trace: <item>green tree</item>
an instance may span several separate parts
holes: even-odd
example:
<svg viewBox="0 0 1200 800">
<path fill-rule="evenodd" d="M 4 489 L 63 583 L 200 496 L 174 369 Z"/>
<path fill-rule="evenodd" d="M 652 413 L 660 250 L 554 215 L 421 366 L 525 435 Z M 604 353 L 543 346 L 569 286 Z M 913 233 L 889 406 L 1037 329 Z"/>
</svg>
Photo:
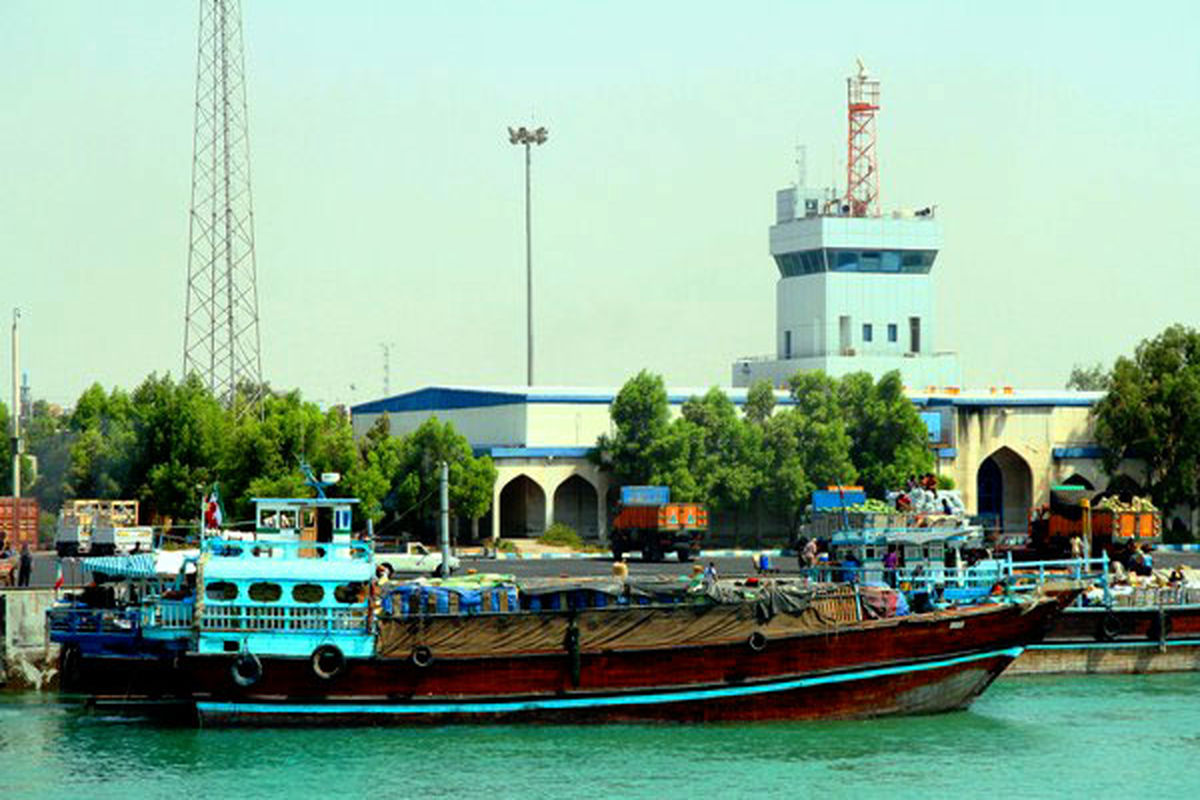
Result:
<svg viewBox="0 0 1200 800">
<path fill-rule="evenodd" d="M 24 433 L 27 443 L 27 450 L 37 458 L 37 477 L 31 488 L 32 494 L 38 498 L 40 507 L 45 511 L 54 512 L 60 508 L 64 499 L 70 465 L 70 450 L 71 436 L 66 426 L 67 420 L 45 400 L 37 400 L 32 405 L 30 420 Z"/>
<path fill-rule="evenodd" d="M 870 497 L 881 497 L 886 491 L 901 487 L 909 475 L 921 475 L 933 469 L 934 459 L 928 445 L 928 432 L 913 404 L 904 393 L 899 371 L 890 371 L 876 381 L 866 372 L 847 375 L 838 382 L 838 395 L 851 443 L 850 455 L 860 482 Z"/>
<path fill-rule="evenodd" d="M 451 423 L 431 417 L 401 440 L 395 470 L 390 477 L 391 491 L 382 504 L 392 523 L 433 530 L 439 507 L 440 464 L 445 461 L 449 467 L 449 501 L 453 517 L 477 520 L 490 509 L 497 472 L 489 456 L 475 457 L 467 439 L 456 431 Z"/>
<path fill-rule="evenodd" d="M 701 398 L 691 398 L 683 405 L 681 418 L 672 427 L 694 426 L 699 436 L 695 456 L 690 465 L 690 471 L 699 489 L 700 498 L 716 509 L 747 509 L 763 482 L 762 443 L 761 428 L 742 419 L 727 394 L 716 387 Z"/>
<path fill-rule="evenodd" d="M 97 382 L 81 393 L 66 424 L 68 440 L 68 462 L 63 496 L 73 498 L 92 498 L 113 499 L 134 497 L 129 475 L 136 441 L 134 409 L 130 396 L 118 387 L 107 393 Z"/>
<path fill-rule="evenodd" d="M 143 504 L 145 515 L 150 519 L 190 519 L 198 516 L 200 499 L 204 490 L 218 478 L 218 466 L 227 436 L 229 417 L 197 375 L 193 374 L 177 383 L 168 375 L 150 374 L 132 394 L 134 439 L 126 485 Z"/>
<path fill-rule="evenodd" d="M 1094 408 L 1097 441 L 1104 449 L 1104 467 L 1110 475 L 1115 473 L 1122 460 L 1128 458 L 1141 459 L 1146 466 L 1151 496 L 1159 507 L 1168 508 L 1181 504 L 1200 507 L 1200 331 L 1175 324 L 1153 339 L 1141 341 L 1132 358 L 1118 357 L 1110 376 L 1106 394 Z"/>
<path fill-rule="evenodd" d="M 656 472 L 658 457 L 657 448 L 661 447 L 668 432 L 669 420 L 668 398 L 662 378 L 643 370 L 624 384 L 614 400 L 610 412 L 615 431 L 612 436 L 602 435 L 597 444 L 598 456 L 602 464 L 611 470 L 621 484 L 647 484 Z"/>
<path fill-rule="evenodd" d="M 1107 389 L 1109 376 L 1102 364 L 1096 363 L 1090 366 L 1075 364 L 1066 383 L 1066 388 L 1081 391 L 1103 391 Z"/>
<path fill-rule="evenodd" d="M 304 401 L 299 391 L 277 392 L 265 389 L 261 417 L 250 414 L 243 415 L 235 422 L 228 422 L 231 429 L 223 454 L 220 473 L 223 489 L 238 519 L 249 519 L 253 497 L 311 496 L 313 491 L 307 484 L 300 467 L 301 461 L 307 462 L 316 473 L 338 472 L 344 480 L 326 491 L 331 497 L 353 493 L 345 478 L 358 470 L 360 459 L 349 420 L 337 410 L 322 411 L 315 403 Z"/>
<path fill-rule="evenodd" d="M 745 417 L 747 421 L 760 426 L 764 425 L 774 412 L 776 401 L 773 387 L 770 381 L 763 379 L 754 383 L 748 390 L 745 412 Z"/>
<path fill-rule="evenodd" d="M 850 456 L 851 442 L 839 401 L 837 381 L 821 372 L 804 372 L 796 375 L 789 382 L 794 405 L 770 418 L 766 424 L 764 442 L 768 504 L 791 520 L 792 530 L 796 531 L 814 490 L 824 485 L 849 483 L 858 476 Z"/>
<path fill-rule="evenodd" d="M 2 440 L 0 444 L 0 495 L 7 495 L 11 494 L 12 474 L 11 422 L 7 406 L 0 400 L 0 436 Z"/>
</svg>

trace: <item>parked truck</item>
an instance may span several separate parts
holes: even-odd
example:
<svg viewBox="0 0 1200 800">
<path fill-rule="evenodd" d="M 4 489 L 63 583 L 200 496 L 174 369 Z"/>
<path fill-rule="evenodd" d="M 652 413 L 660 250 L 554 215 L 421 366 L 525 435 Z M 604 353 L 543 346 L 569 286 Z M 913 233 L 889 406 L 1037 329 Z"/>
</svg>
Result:
<svg viewBox="0 0 1200 800">
<path fill-rule="evenodd" d="M 57 553 L 61 557 L 77 556 L 81 554 L 100 556 L 118 553 L 149 552 L 153 549 L 153 528 L 137 525 L 138 501 L 128 500 L 74 499 L 66 501 L 59 513 L 55 543 Z"/>
<path fill-rule="evenodd" d="M 640 551 L 643 561 L 660 562 L 668 552 L 674 552 L 681 562 L 686 562 L 699 553 L 702 539 L 708 528 L 708 513 L 706 507 L 700 503 L 671 502 L 669 486 L 626 486 L 621 489 L 620 501 L 612 524 L 611 545 L 614 558 L 620 560 L 627 552 Z"/>
<path fill-rule="evenodd" d="M 1129 546 L 1154 545 L 1161 541 L 1161 513 L 1147 500 L 1136 498 L 1124 503 L 1115 497 L 1102 498 L 1094 491 L 1070 485 L 1052 486 L 1049 503 L 1031 511 L 1029 525 L 1029 550 L 1035 556 L 1043 559 L 1068 557 L 1070 553 L 1070 539 L 1077 536 L 1087 544 L 1090 540 L 1092 556 L 1097 556 L 1102 549 L 1112 556 Z"/>
</svg>

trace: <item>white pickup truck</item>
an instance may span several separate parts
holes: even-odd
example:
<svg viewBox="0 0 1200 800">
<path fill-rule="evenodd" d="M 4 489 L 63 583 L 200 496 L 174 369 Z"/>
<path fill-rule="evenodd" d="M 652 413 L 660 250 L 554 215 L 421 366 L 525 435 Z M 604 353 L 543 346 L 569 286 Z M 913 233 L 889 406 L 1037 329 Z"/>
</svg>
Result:
<svg viewBox="0 0 1200 800">
<path fill-rule="evenodd" d="M 442 557 L 440 550 L 433 549 L 419 543 L 408 543 L 401 551 L 383 552 L 376 552 L 374 560 L 377 567 L 382 567 L 391 574 L 434 574 L 441 575 Z M 460 560 L 452 554 L 449 561 L 449 574 L 452 574 L 460 568 Z"/>
</svg>

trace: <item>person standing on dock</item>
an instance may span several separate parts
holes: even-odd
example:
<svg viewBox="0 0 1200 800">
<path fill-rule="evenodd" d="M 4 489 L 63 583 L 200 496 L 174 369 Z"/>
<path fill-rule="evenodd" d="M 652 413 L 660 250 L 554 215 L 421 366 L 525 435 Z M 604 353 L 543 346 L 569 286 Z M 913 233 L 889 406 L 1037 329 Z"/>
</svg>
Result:
<svg viewBox="0 0 1200 800">
<path fill-rule="evenodd" d="M 32 569 L 32 555 L 30 551 L 29 545 L 26 543 L 22 545 L 19 561 L 18 574 L 18 587 L 29 587 Z"/>
</svg>

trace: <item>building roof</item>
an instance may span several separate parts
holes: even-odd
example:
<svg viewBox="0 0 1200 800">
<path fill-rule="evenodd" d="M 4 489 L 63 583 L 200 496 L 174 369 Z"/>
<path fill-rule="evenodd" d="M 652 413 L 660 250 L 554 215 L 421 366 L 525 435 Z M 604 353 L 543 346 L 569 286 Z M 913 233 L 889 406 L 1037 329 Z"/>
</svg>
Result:
<svg viewBox="0 0 1200 800">
<path fill-rule="evenodd" d="M 566 404 L 611 405 L 619 389 L 609 387 L 446 386 L 429 386 L 351 406 L 351 414 L 390 413 L 445 410 L 523 404 Z M 984 390 L 952 390 L 940 392 L 909 392 L 914 404 L 925 407 L 953 406 L 964 407 L 1021 406 L 1047 407 L 1064 406 L 1092 406 L 1103 396 L 1103 392 L 1084 392 L 1065 390 L 1016 390 L 1005 388 Z M 667 391 L 669 404 L 680 405 L 690 398 L 704 395 L 710 388 L 669 387 Z M 745 388 L 717 387 L 726 394 L 735 405 L 744 405 L 749 390 Z M 788 406 L 793 403 L 788 392 L 776 390 L 776 403 Z"/>
</svg>

